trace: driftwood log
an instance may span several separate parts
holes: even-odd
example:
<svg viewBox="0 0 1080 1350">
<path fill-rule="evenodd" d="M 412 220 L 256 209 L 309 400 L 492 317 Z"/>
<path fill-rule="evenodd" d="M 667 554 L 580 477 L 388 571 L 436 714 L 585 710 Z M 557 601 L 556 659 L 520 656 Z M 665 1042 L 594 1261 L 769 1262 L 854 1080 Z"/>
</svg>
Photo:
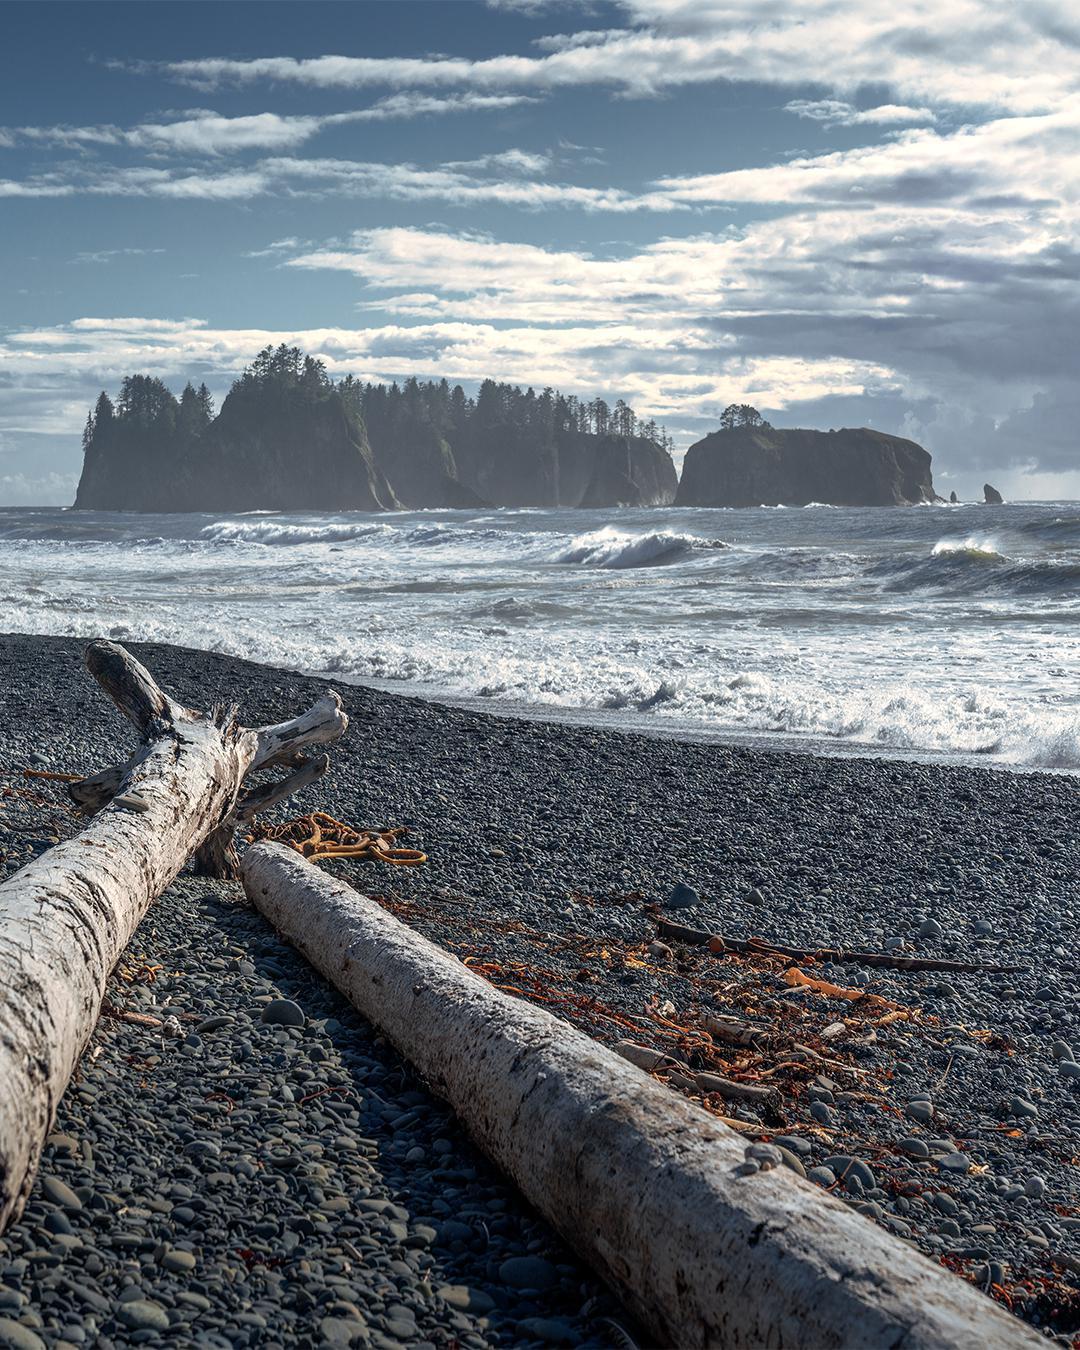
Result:
<svg viewBox="0 0 1080 1350">
<path fill-rule="evenodd" d="M 746 1142 L 708 1114 L 564 1021 L 501 991 L 366 898 L 277 843 L 249 847 L 242 860 L 242 881 L 252 903 L 383 1032 L 456 1111 L 481 1148 L 512 1177 L 527 1198 L 606 1280 L 665 1347 L 782 1347 L 786 1350 L 978 1350 L 1041 1345 L 1041 1338 L 981 1293 L 785 1168 L 745 1174 Z"/>
<path fill-rule="evenodd" d="M 242 785 L 248 772 L 284 763 L 294 767 L 303 746 L 331 742 L 348 726 L 337 695 L 328 694 L 296 721 L 252 731 L 239 726 L 231 709 L 202 714 L 180 706 L 160 690 L 148 672 L 119 645 L 96 641 L 85 653 L 89 670 L 140 733 L 141 747 L 122 769 L 96 775 L 83 800 L 93 799 L 98 814 L 79 835 L 48 850 L 0 885 L 0 1231 L 22 1211 L 57 1104 L 99 1017 L 107 978 L 149 906 L 208 839 L 216 839 L 215 857 L 225 857 L 233 828 L 254 800 L 276 799 L 274 791 L 260 788 L 245 796 Z M 324 759 L 294 769 L 284 786 L 309 780 L 325 767 Z"/>
</svg>

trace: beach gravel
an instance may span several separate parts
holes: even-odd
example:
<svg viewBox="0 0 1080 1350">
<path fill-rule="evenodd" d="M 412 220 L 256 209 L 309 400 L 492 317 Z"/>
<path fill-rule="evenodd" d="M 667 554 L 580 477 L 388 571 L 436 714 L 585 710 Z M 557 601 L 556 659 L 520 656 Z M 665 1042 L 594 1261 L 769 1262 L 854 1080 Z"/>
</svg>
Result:
<svg viewBox="0 0 1080 1350">
<path fill-rule="evenodd" d="M 736 1013 L 812 1046 L 835 1064 L 800 1063 L 774 1079 L 781 1102 L 723 1104 L 747 1124 L 747 1145 L 775 1143 L 783 1161 L 1041 1326 L 1066 1336 L 1080 1331 L 1080 1083 L 1072 1051 L 1080 1044 L 1075 777 L 847 757 L 834 759 L 494 717 L 339 684 L 352 722 L 326 777 L 288 810 L 325 810 L 355 826 L 406 826 L 430 860 L 417 870 L 346 861 L 328 865 L 454 954 L 490 964 L 508 982 L 610 1043 L 627 1037 L 618 1017 L 658 1028 L 711 1015 Z M 631 1322 L 466 1141 L 451 1115 L 364 1022 L 226 885 L 185 876 L 151 909 L 114 979 L 110 997 L 125 1007 L 177 1018 L 179 1037 L 103 1020 L 60 1110 L 26 1215 L 0 1242 L 0 1344 L 186 1344 L 213 1346 L 615 1344 Z M 61 792 L 44 783 L 26 798 L 23 765 L 89 773 L 114 760 L 128 733 L 83 670 L 80 640 L 0 638 L 0 781 L 21 790 L 0 798 L 1 866 L 11 871 L 73 830 Z M 739 960 L 665 940 L 666 955 L 647 950 L 674 895 L 673 921 L 742 938 L 1021 966 L 1019 973 L 901 971 L 827 960 L 805 970 L 905 1015 L 886 1019 L 784 979 L 783 963 Z M 319 680 L 181 648 L 132 645 L 163 686 L 191 706 L 237 703 L 249 724 L 294 716 L 326 686 Z M 732 1049 L 731 1075 L 750 1061 Z"/>
</svg>

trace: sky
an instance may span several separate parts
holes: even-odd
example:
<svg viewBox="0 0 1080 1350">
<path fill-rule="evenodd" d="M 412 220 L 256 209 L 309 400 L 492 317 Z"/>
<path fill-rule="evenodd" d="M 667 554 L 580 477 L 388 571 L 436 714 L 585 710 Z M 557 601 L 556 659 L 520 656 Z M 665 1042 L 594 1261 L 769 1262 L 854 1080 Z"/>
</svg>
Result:
<svg viewBox="0 0 1080 1350">
<path fill-rule="evenodd" d="M 132 371 L 158 374 L 178 392 L 186 380 L 205 381 L 219 399 L 261 346 L 284 341 L 320 355 L 331 373 L 375 380 L 445 377 L 472 390 L 485 376 L 627 402 L 668 427 L 680 452 L 713 428 L 728 402 L 751 402 L 777 426 L 869 426 L 915 439 L 932 451 L 938 491 L 973 497 L 988 479 L 1013 498 L 1080 497 L 1078 342 L 1080 243 L 1080 11 L 1073 0 L 580 0 L 381 0 L 97 3 L 0 2 L 0 505 L 71 503 L 81 462 L 80 434 L 90 403 Z"/>
</svg>

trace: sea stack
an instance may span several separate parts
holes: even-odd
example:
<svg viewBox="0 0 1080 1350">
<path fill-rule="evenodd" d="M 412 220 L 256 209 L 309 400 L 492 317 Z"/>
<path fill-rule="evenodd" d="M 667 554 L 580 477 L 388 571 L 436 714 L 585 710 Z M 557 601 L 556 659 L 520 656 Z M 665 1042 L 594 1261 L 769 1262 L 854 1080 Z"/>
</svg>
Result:
<svg viewBox="0 0 1080 1350">
<path fill-rule="evenodd" d="M 983 487 L 984 497 L 984 504 L 989 504 L 994 505 L 1003 504 L 1004 500 L 1000 492 L 991 485 L 987 483 Z"/>
<path fill-rule="evenodd" d="M 813 502 L 839 506 L 887 506 L 924 504 L 939 500 L 933 489 L 930 453 L 914 442 L 867 428 L 828 431 L 742 426 L 718 431 L 689 447 L 675 505 L 720 507 L 803 506 Z"/>
</svg>

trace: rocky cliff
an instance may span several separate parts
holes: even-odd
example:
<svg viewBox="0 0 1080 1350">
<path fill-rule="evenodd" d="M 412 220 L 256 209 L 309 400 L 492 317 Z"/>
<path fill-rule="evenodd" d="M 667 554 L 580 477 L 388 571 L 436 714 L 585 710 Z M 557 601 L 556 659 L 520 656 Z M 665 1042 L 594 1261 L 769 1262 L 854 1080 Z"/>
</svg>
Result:
<svg viewBox="0 0 1080 1350">
<path fill-rule="evenodd" d="M 293 348 L 266 349 L 234 384 L 216 418 L 208 390 L 186 387 L 179 401 L 159 379 L 139 375 L 125 378 L 117 405 L 103 393 L 84 430 L 84 463 L 75 508 L 153 512 L 274 510 L 327 511 L 420 508 L 630 506 L 667 505 L 674 499 L 678 481 L 663 432 L 652 423 L 637 424 L 632 410 L 619 403 L 614 417 L 601 401 L 581 407 L 548 389 L 540 394 L 486 381 L 476 401 L 444 382 L 385 387 L 330 380 L 321 363 Z M 652 434 L 615 434 L 608 422 L 630 429 L 639 425 Z"/>
<path fill-rule="evenodd" d="M 540 442 L 527 429 L 502 426 L 484 430 L 456 452 L 460 480 L 477 495 L 490 503 L 514 507 L 596 507 L 668 505 L 675 499 L 678 479 L 670 454 L 645 438 L 566 431 Z"/>
<path fill-rule="evenodd" d="M 379 510 L 401 505 L 375 461 L 363 425 L 332 391 L 312 400 L 299 400 L 286 390 L 263 390 L 257 399 L 251 389 L 239 386 L 226 399 L 218 416 L 198 434 L 187 434 L 164 418 L 147 423 L 137 418 L 117 418 L 95 435 L 88 447 L 74 505 L 76 509 L 129 510 L 148 512 L 282 510 Z"/>
<path fill-rule="evenodd" d="M 682 506 L 742 507 L 786 505 L 799 506 L 814 502 L 843 506 L 886 506 L 918 504 L 937 500 L 933 487 L 930 454 L 914 442 L 866 428 L 829 431 L 741 427 L 715 432 L 689 447 L 675 504 Z"/>
</svg>

